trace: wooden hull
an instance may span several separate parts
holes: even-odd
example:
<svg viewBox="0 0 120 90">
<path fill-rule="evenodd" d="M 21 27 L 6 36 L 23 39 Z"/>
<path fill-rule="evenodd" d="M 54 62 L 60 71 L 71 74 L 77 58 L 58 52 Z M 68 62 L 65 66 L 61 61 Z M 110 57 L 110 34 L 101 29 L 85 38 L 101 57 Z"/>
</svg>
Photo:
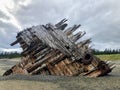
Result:
<svg viewBox="0 0 120 90">
<path fill-rule="evenodd" d="M 85 35 L 85 32 L 78 32 L 77 34 L 73 34 L 74 31 L 77 31 L 75 30 L 81 26 L 79 25 L 74 25 L 74 26 L 67 29 L 64 28 L 68 25 L 65 22 L 68 20 L 64 19 L 58 23 L 54 25 L 51 24 L 34 26 L 18 33 L 16 37 L 17 39 L 16 41 L 11 44 L 12 45 L 19 43 L 22 49 L 23 49 L 21 62 L 8 70 L 2 75 L 5 76 L 13 74 L 21 74 L 32 75 L 36 75 L 40 74 L 47 75 L 74 76 L 82 75 L 84 76 L 95 77 L 108 74 L 114 67 L 114 66 L 107 63 L 94 56 L 90 47 L 89 46 L 90 42 L 91 44 L 91 39 L 89 39 L 79 42 L 78 41 L 81 37 Z"/>
</svg>

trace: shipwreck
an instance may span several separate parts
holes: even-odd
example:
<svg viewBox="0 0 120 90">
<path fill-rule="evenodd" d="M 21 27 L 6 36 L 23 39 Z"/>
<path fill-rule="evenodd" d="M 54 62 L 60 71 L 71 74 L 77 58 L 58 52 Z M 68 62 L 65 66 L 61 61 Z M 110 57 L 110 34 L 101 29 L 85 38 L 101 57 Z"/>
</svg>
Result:
<svg viewBox="0 0 120 90">
<path fill-rule="evenodd" d="M 49 23 L 45 25 L 39 25 L 31 27 L 19 32 L 16 37 L 16 41 L 15 41 L 11 44 L 12 46 L 18 43 L 19 43 L 21 47 L 23 50 L 21 53 L 22 57 L 20 62 L 15 65 L 5 72 L 3 75 L 4 76 L 15 74 L 35 75 L 41 74 L 44 75 L 50 75 L 69 76 L 76 76 L 81 75 L 85 76 L 94 77 L 105 75 L 106 75 L 111 72 L 114 67 L 114 65 L 107 62 L 101 60 L 94 55 L 93 54 L 91 47 L 90 48 L 91 39 L 83 40 L 84 41 L 79 40 L 87 33 L 85 32 L 79 31 L 79 32 L 75 34 L 72 32 L 74 32 L 82 25 L 75 25 L 66 29 L 67 26 L 66 19 L 64 19 L 62 20 L 56 24 L 53 24 Z"/>
</svg>

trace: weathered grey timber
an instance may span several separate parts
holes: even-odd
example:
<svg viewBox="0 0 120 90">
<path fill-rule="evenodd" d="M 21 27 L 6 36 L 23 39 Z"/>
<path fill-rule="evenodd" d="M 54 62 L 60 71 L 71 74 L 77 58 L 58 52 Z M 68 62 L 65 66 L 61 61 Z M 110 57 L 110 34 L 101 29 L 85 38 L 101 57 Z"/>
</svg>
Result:
<svg viewBox="0 0 120 90">
<path fill-rule="evenodd" d="M 82 25 L 75 25 L 71 27 L 66 29 L 67 25 L 66 21 L 68 20 L 66 19 L 64 19 L 54 25 L 50 23 L 49 23 L 45 25 L 39 25 L 28 28 L 18 33 L 16 37 L 18 39 L 10 45 L 12 45 L 12 46 L 18 43 L 19 43 L 23 50 L 22 55 L 23 56 L 20 63 L 14 66 L 3 74 L 4 76 L 14 74 L 23 74 L 32 75 L 39 74 L 48 75 L 46 74 L 53 75 L 59 75 L 63 76 L 64 75 L 69 76 L 82 75 L 91 77 L 95 77 L 108 74 L 114 67 L 114 65 L 112 65 L 101 60 L 93 55 L 92 50 L 89 46 L 90 42 L 91 44 L 91 39 L 84 40 L 80 42 L 78 41 L 87 33 L 85 32 L 81 32 L 81 31 L 75 34 L 72 34 Z"/>
</svg>

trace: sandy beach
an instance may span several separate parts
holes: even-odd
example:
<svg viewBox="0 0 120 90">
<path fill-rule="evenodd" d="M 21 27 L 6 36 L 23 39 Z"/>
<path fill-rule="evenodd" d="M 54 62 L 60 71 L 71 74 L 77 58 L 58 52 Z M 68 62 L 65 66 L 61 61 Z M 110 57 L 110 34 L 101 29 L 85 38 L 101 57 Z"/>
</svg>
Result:
<svg viewBox="0 0 120 90">
<path fill-rule="evenodd" d="M 109 75 L 102 77 L 94 78 L 82 77 L 84 76 L 69 77 L 63 76 L 65 77 L 59 76 L 49 76 L 37 75 L 35 76 L 15 75 L 3 77 L 2 74 L 8 69 L 20 61 L 20 59 L 1 59 L 0 62 L 0 90 L 35 90 L 33 89 L 38 90 L 120 90 L 120 62 L 119 60 L 113 61 L 111 62 L 115 63 L 116 67 Z"/>
</svg>

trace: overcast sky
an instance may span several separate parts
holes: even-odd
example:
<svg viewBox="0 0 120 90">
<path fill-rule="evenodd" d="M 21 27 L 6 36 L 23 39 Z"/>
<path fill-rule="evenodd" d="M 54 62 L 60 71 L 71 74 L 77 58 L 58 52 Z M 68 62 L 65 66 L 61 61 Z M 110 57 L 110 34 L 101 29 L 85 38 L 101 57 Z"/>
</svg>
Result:
<svg viewBox="0 0 120 90">
<path fill-rule="evenodd" d="M 81 30 L 85 31 L 87 32 L 86 37 L 87 38 L 91 37 L 92 38 L 92 42 L 93 48 L 103 50 L 106 48 L 111 48 L 113 49 L 120 48 L 120 0 L 0 0 L 0 50 L 8 51 L 15 50 L 20 50 L 18 45 L 16 46 L 11 47 L 9 44 L 14 41 L 16 36 L 19 31 L 27 27 L 32 27 L 30 26 L 41 24 L 45 24 L 49 22 L 55 23 L 59 21 L 64 18 L 66 18 L 70 21 L 67 22 L 71 25 L 76 24 L 81 24 Z"/>
</svg>

